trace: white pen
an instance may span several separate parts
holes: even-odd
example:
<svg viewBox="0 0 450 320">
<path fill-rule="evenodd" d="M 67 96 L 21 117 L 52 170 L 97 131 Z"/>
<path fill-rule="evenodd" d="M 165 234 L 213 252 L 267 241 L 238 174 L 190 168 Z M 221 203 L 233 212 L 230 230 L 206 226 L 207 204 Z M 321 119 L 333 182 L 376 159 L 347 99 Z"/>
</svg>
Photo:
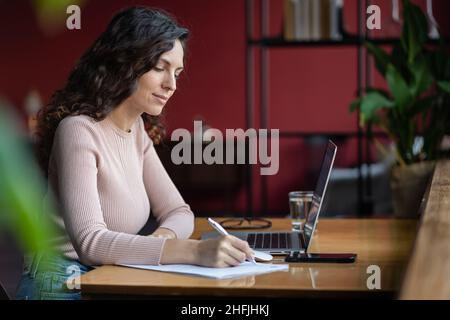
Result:
<svg viewBox="0 0 450 320">
<path fill-rule="evenodd" d="M 212 219 L 210 218 L 207 219 L 207 220 L 210 225 L 217 231 L 221 234 L 224 235 L 229 235 L 229 233 L 218 223 Z M 256 264 L 256 262 L 252 256 L 250 260 L 250 261 L 255 264 Z"/>
</svg>

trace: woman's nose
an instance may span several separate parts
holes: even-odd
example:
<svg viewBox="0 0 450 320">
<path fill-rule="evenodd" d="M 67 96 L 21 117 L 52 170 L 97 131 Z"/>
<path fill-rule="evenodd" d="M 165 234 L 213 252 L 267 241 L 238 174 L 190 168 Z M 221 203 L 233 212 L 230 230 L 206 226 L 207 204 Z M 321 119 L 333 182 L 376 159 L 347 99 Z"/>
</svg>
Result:
<svg viewBox="0 0 450 320">
<path fill-rule="evenodd" d="M 164 82 L 163 85 L 165 89 L 168 89 L 174 91 L 176 90 L 176 79 L 174 75 L 170 75 L 166 77 Z"/>
</svg>

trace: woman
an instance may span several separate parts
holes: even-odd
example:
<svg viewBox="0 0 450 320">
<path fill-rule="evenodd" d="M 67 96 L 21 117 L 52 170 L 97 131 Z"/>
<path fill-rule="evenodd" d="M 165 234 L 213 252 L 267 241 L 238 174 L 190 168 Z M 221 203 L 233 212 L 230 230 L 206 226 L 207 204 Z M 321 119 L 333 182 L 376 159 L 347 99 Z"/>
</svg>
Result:
<svg viewBox="0 0 450 320">
<path fill-rule="evenodd" d="M 154 149 L 153 142 L 161 139 L 162 128 L 157 118 L 176 89 L 176 82 L 184 66 L 184 52 L 189 30 L 179 26 L 168 14 L 158 10 L 142 7 L 133 7 L 120 12 L 112 20 L 107 29 L 84 54 L 70 75 L 66 86 L 54 94 L 49 105 L 40 111 L 38 119 L 38 148 L 41 162 L 59 205 L 59 215 L 53 218 L 65 236 L 58 240 L 58 247 L 62 253 L 58 258 L 36 257 L 28 264 L 17 297 L 24 299 L 57 298 L 78 299 L 81 293 L 67 289 L 66 281 L 71 274 L 67 270 L 70 265 L 82 275 L 96 265 L 123 263 L 134 264 L 161 264 L 182 263 L 216 267 L 235 266 L 253 254 L 246 242 L 231 236 L 210 240 L 188 240 L 193 230 L 194 216 L 165 171 Z M 148 220 L 150 208 L 160 225 L 151 236 L 136 235 Z M 45 260 L 47 268 L 41 271 L 38 267 Z"/>
</svg>

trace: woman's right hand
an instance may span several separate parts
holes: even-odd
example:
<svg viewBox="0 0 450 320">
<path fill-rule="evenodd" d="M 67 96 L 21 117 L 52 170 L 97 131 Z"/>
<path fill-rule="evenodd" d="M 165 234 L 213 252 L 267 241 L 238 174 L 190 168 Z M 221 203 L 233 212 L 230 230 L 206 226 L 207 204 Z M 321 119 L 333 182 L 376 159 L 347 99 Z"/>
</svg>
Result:
<svg viewBox="0 0 450 320">
<path fill-rule="evenodd" d="M 231 235 L 223 236 L 214 239 L 202 240 L 198 242 L 196 253 L 196 263 L 199 265 L 211 267 L 225 267 L 236 266 L 245 261 L 246 258 L 252 259 L 253 253 L 247 242 Z"/>
</svg>

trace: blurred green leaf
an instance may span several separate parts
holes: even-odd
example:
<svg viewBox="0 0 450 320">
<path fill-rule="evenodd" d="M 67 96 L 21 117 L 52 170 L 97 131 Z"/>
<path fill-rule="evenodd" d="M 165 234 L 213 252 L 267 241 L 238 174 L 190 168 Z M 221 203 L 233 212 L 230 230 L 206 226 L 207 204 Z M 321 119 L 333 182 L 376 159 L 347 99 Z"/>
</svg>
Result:
<svg viewBox="0 0 450 320">
<path fill-rule="evenodd" d="M 440 88 L 447 93 L 450 94 L 450 81 L 438 81 L 437 84 L 439 88 Z"/>
<path fill-rule="evenodd" d="M 55 230 L 48 216 L 48 212 L 43 213 L 43 196 L 46 190 L 46 186 L 31 152 L 27 146 L 25 138 L 16 129 L 19 123 L 13 114 L 0 107 L 0 209 L 0 227 L 8 228 L 15 236 L 24 249 L 29 252 L 53 253 L 53 249 L 50 244 L 55 235 Z"/>
<path fill-rule="evenodd" d="M 380 73 L 380 74 L 384 76 L 386 71 L 386 68 L 389 62 L 390 62 L 390 58 L 388 54 L 380 47 L 375 46 L 375 45 L 370 42 L 366 41 L 365 45 L 371 54 L 374 56 L 375 60 L 375 64 L 377 69 Z"/>
<path fill-rule="evenodd" d="M 408 53 L 408 62 L 412 63 L 417 55 L 422 49 L 424 44 L 427 39 L 428 25 L 427 20 L 424 14 L 419 7 L 413 4 L 408 0 L 403 0 L 403 12 L 404 20 L 403 29 L 401 37 L 401 42 L 406 53 Z"/>
<path fill-rule="evenodd" d="M 400 42 L 394 44 L 390 58 L 392 63 L 408 84 L 410 82 L 413 76 L 412 75 L 408 67 L 407 60 L 408 60 L 408 56 L 406 52 L 404 50 Z"/>
<path fill-rule="evenodd" d="M 375 112 L 382 108 L 391 108 L 396 104 L 392 101 L 384 94 L 380 91 L 370 91 L 366 95 L 362 97 L 360 107 L 362 120 L 363 122 L 372 121 L 378 121 Z"/>
<path fill-rule="evenodd" d="M 421 55 L 416 57 L 414 64 L 409 66 L 409 68 L 413 76 L 413 81 L 411 89 L 411 93 L 414 97 L 418 96 L 430 87 L 434 80 L 429 67 L 426 60 L 424 56 Z"/>
<path fill-rule="evenodd" d="M 86 0 L 33 0 L 36 10 L 47 13 L 48 14 L 66 14 L 66 8 L 71 5 L 79 5 L 83 4 Z"/>
<path fill-rule="evenodd" d="M 60 32 L 66 28 L 66 24 L 65 22 L 68 16 L 67 9 L 70 5 L 76 5 L 81 8 L 88 0 L 32 0 L 33 3 L 37 21 L 40 28 L 46 36 L 54 35 Z"/>
<path fill-rule="evenodd" d="M 361 102 L 361 98 L 358 98 L 356 99 L 350 103 L 350 107 L 349 110 L 350 112 L 354 112 L 359 106 Z"/>
<path fill-rule="evenodd" d="M 406 82 L 401 75 L 397 70 L 392 64 L 388 64 L 386 74 L 386 78 L 389 88 L 393 95 L 396 102 L 401 110 L 405 110 L 406 107 L 411 103 L 412 97 L 410 91 Z"/>
</svg>

